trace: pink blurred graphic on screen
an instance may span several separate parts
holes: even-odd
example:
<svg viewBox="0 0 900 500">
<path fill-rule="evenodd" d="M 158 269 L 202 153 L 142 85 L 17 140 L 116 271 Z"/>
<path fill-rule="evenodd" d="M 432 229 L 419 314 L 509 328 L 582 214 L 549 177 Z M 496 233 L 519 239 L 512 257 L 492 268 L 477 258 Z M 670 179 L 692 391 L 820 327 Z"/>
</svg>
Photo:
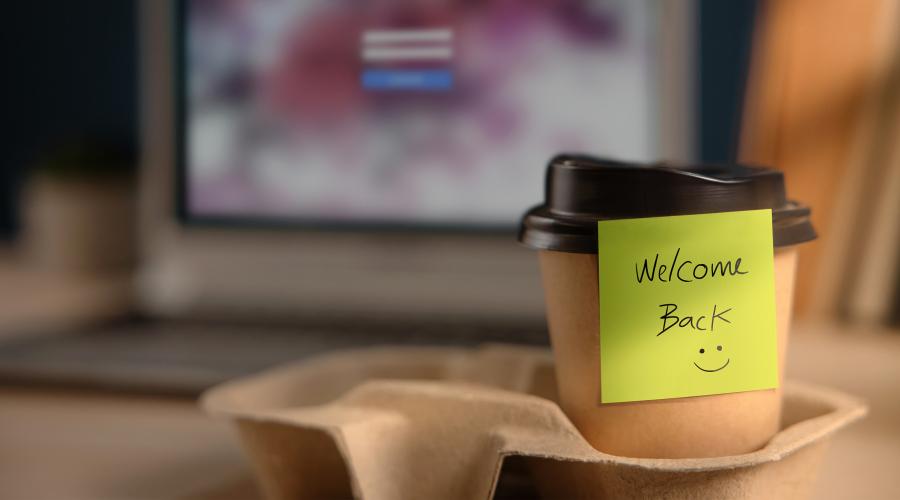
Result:
<svg viewBox="0 0 900 500">
<path fill-rule="evenodd" d="M 653 68 L 652 8 L 648 2 L 604 2 L 587 0 L 394 2 L 252 0 L 192 1 L 187 10 L 187 209 L 191 217 L 275 218 L 300 221 L 510 225 L 539 194 L 546 159 L 560 151 L 579 151 L 637 160 L 655 158 Z"/>
</svg>

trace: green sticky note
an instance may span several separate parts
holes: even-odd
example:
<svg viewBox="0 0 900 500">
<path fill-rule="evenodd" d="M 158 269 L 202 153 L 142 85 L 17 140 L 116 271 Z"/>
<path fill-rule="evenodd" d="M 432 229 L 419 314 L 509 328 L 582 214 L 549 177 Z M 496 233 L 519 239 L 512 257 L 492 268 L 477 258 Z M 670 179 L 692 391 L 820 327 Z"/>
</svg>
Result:
<svg viewBox="0 0 900 500">
<path fill-rule="evenodd" d="M 777 349 L 773 265 L 772 216 L 770 209 L 708 214 L 598 221 L 598 234 L 601 403 L 610 403 L 686 397 L 776 388 L 778 384 Z"/>
</svg>

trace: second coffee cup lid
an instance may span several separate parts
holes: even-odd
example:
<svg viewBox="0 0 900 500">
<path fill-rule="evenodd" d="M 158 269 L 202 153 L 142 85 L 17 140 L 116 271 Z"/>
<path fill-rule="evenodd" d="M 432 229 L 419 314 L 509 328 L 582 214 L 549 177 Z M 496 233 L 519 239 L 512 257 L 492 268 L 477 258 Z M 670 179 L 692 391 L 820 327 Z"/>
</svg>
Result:
<svg viewBox="0 0 900 500">
<path fill-rule="evenodd" d="M 551 160 L 546 173 L 544 203 L 529 210 L 523 217 L 518 239 L 531 248 L 581 253 L 597 252 L 597 221 L 601 220 L 710 213 L 762 209 L 773 209 L 773 242 L 776 247 L 795 244 L 816 239 L 816 234 L 810 221 L 810 208 L 786 198 L 783 174 L 778 170 L 742 165 L 701 165 L 637 164 L 579 155 L 558 155 Z"/>
</svg>

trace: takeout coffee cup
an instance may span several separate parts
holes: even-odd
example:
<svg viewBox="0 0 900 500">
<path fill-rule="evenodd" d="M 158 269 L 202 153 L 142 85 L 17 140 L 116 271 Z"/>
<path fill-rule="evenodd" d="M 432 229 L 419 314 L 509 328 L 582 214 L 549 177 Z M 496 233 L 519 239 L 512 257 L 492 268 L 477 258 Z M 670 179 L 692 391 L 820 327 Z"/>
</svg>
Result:
<svg viewBox="0 0 900 500">
<path fill-rule="evenodd" d="M 519 238 L 522 243 L 539 251 L 549 328 L 556 366 L 560 405 L 581 433 L 598 450 L 620 456 L 662 458 L 708 457 L 747 453 L 763 447 L 778 430 L 781 413 L 781 390 L 775 389 L 660 400 L 600 404 L 600 348 L 597 221 L 603 220 L 771 209 L 773 218 L 774 287 L 779 377 L 783 377 L 784 359 L 787 346 L 798 244 L 816 238 L 809 219 L 810 209 L 786 198 L 782 173 L 775 170 L 743 166 L 697 166 L 637 165 L 583 156 L 563 155 L 551 159 L 546 176 L 545 203 L 528 211 L 523 218 Z"/>
</svg>

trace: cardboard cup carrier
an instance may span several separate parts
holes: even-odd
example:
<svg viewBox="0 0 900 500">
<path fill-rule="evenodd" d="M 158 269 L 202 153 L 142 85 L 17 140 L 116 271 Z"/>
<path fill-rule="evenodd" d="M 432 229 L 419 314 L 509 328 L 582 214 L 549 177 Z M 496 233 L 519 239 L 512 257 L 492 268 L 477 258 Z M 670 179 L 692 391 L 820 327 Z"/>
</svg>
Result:
<svg viewBox="0 0 900 500">
<path fill-rule="evenodd" d="M 316 499 L 355 498 L 369 500 L 429 500 L 559 498 L 665 498 L 794 499 L 809 496 L 827 444 L 833 433 L 864 415 L 866 409 L 858 400 L 830 390 L 794 383 L 787 384 L 780 432 L 762 448 L 751 453 L 713 458 L 655 459 L 614 456 L 592 448 L 557 405 L 553 358 L 549 350 L 509 345 L 490 345 L 475 349 L 439 347 L 385 347 L 336 352 L 277 368 L 218 386 L 205 393 L 201 401 L 210 414 L 233 421 L 262 493 L 269 499 Z"/>
<path fill-rule="evenodd" d="M 674 168 L 663 165 L 641 166 L 581 156 L 565 155 L 552 159 L 547 172 L 545 203 L 530 210 L 523 218 L 519 240 L 538 251 L 545 293 L 549 329 L 556 363 L 561 407 L 591 445 L 610 454 L 633 457 L 673 458 L 723 456 L 750 452 L 762 448 L 779 429 L 783 393 L 778 389 L 617 404 L 598 404 L 600 378 L 598 292 L 597 220 L 619 219 L 772 209 L 773 225 L 775 298 L 779 374 L 784 374 L 784 361 L 788 340 L 797 252 L 796 245 L 814 239 L 808 208 L 786 198 L 782 173 L 770 169 L 741 166 L 702 166 Z"/>
</svg>

